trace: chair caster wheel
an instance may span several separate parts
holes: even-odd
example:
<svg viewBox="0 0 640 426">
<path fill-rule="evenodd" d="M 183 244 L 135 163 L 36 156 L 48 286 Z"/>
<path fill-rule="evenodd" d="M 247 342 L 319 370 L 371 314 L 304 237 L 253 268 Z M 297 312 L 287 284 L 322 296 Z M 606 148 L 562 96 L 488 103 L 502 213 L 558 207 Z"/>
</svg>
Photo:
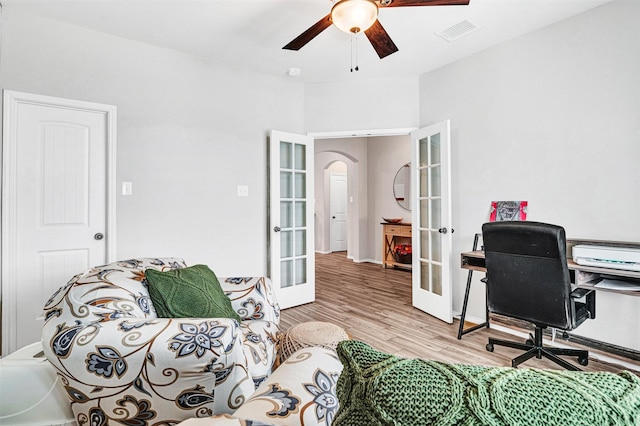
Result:
<svg viewBox="0 0 640 426">
<path fill-rule="evenodd" d="M 489 344 L 486 345 L 486 350 L 490 352 L 493 352 L 494 350 L 494 345 L 489 343 Z"/>
<path fill-rule="evenodd" d="M 588 364 L 588 357 L 579 357 L 578 360 L 579 364 L 583 366 L 587 366 Z"/>
</svg>

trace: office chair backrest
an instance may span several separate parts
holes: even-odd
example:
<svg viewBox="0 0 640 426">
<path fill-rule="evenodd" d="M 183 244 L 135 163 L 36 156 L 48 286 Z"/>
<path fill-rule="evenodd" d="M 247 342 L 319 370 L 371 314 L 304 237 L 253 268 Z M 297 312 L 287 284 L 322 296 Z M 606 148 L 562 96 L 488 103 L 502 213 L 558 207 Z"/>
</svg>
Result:
<svg viewBox="0 0 640 426">
<path fill-rule="evenodd" d="M 548 326 L 568 330 L 572 329 L 575 322 L 571 298 L 571 285 L 566 256 L 566 239 L 564 229 L 559 226 L 536 222 L 510 221 L 485 223 L 482 229 L 487 271 L 487 303 L 489 311 L 499 314 L 528 321 L 541 326 Z"/>
</svg>

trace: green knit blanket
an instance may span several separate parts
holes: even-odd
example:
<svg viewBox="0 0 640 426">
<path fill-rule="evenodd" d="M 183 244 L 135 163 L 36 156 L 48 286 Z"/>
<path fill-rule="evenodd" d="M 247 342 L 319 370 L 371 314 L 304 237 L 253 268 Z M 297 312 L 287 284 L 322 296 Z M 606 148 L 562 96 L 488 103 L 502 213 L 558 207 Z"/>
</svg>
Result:
<svg viewBox="0 0 640 426">
<path fill-rule="evenodd" d="M 640 425 L 640 378 L 629 372 L 624 371 L 617 374 L 602 372 L 555 371 L 529 368 L 489 367 L 450 364 L 420 359 L 407 359 L 377 351 L 363 342 L 348 340 L 338 344 L 338 354 L 344 368 L 337 384 L 337 391 L 340 407 L 334 419 L 333 426 L 384 425 L 420 426 L 425 425 L 488 425 L 503 426 L 521 425 L 560 426 Z"/>
</svg>

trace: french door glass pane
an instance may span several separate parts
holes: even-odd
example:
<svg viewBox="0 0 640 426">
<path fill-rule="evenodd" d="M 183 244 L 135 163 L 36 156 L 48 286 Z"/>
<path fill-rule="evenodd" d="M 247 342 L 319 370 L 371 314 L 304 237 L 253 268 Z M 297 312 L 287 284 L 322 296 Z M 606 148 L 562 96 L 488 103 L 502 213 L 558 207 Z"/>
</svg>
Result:
<svg viewBox="0 0 640 426">
<path fill-rule="evenodd" d="M 430 228 L 435 229 L 440 229 L 442 221 L 441 220 L 441 198 L 431 200 L 431 210 L 430 208 L 431 216 L 431 224 Z"/>
<path fill-rule="evenodd" d="M 306 230 L 302 229 L 304 230 L 296 230 L 295 233 L 295 256 L 304 256 L 306 253 Z"/>
<path fill-rule="evenodd" d="M 304 201 L 296 201 L 295 206 L 295 226 L 298 227 L 305 227 L 306 225 L 306 213 L 307 215 L 306 206 L 306 202 Z"/>
<path fill-rule="evenodd" d="M 292 220 L 293 214 L 292 209 L 293 211 L 293 203 L 289 201 L 280 201 L 280 216 L 281 228 L 291 228 L 293 225 Z"/>
<path fill-rule="evenodd" d="M 296 262 L 295 267 L 295 285 L 303 284 L 307 282 L 306 262 L 306 258 L 299 258 L 294 261 Z"/>
<path fill-rule="evenodd" d="M 292 144 L 288 142 L 280 142 L 280 169 L 292 169 Z"/>
<path fill-rule="evenodd" d="M 293 286 L 293 261 L 289 260 L 281 261 L 281 281 L 280 285 L 282 288 L 289 287 Z"/>
<path fill-rule="evenodd" d="M 433 135 L 432 134 L 430 146 L 431 150 L 431 157 L 430 164 L 441 164 L 440 141 L 440 133 L 438 133 Z"/>
<path fill-rule="evenodd" d="M 306 146 L 304 145 L 296 144 L 295 147 L 295 169 L 298 170 L 306 170 Z"/>
<path fill-rule="evenodd" d="M 429 200 L 425 199 L 424 200 L 420 200 L 420 220 L 419 227 L 422 228 L 428 228 L 429 226 Z"/>
<path fill-rule="evenodd" d="M 420 250 L 421 250 L 420 254 L 420 258 L 424 259 L 428 259 L 430 257 L 429 254 L 429 235 L 427 231 L 422 231 L 421 229 L 420 234 Z"/>
<path fill-rule="evenodd" d="M 420 188 L 419 195 L 421 197 L 426 197 L 430 194 L 428 194 L 429 184 L 429 170 L 428 168 L 424 168 L 419 171 L 420 175 L 420 179 L 419 188 Z"/>
<path fill-rule="evenodd" d="M 432 292 L 440 296 L 442 295 L 442 269 L 441 265 L 437 264 L 431 264 L 432 276 Z"/>
<path fill-rule="evenodd" d="M 442 235 L 437 231 L 431 231 L 431 260 L 435 262 L 442 262 L 442 253 L 441 249 L 442 243 Z"/>
<path fill-rule="evenodd" d="M 306 196 L 306 174 L 304 173 L 295 173 L 295 198 L 305 198 Z"/>
<path fill-rule="evenodd" d="M 282 171 L 280 173 L 280 198 L 293 198 L 293 191 L 292 172 Z"/>
<path fill-rule="evenodd" d="M 428 161 L 429 147 L 429 140 L 428 138 L 424 138 L 419 141 L 419 166 L 426 166 L 430 163 Z"/>
<path fill-rule="evenodd" d="M 420 269 L 421 277 L 420 284 L 422 289 L 428 291 L 430 291 L 430 284 L 431 280 L 429 263 L 421 262 L 420 261 L 421 271 Z"/>
<path fill-rule="evenodd" d="M 280 234 L 281 238 L 281 258 L 289 258 L 293 256 L 293 238 L 292 231 L 287 231 L 283 230 Z"/>
<path fill-rule="evenodd" d="M 431 167 L 431 196 L 441 196 L 441 165 Z"/>
</svg>

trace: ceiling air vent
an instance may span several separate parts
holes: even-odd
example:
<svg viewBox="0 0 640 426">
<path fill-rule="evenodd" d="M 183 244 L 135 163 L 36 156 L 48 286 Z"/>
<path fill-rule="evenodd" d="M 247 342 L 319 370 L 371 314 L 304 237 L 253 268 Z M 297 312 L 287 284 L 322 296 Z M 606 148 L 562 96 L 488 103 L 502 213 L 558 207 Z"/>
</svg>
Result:
<svg viewBox="0 0 640 426">
<path fill-rule="evenodd" d="M 476 31 L 480 29 L 481 27 L 467 20 L 464 20 L 442 31 L 434 33 L 437 35 L 450 42 L 458 39 L 464 36 Z"/>
</svg>

